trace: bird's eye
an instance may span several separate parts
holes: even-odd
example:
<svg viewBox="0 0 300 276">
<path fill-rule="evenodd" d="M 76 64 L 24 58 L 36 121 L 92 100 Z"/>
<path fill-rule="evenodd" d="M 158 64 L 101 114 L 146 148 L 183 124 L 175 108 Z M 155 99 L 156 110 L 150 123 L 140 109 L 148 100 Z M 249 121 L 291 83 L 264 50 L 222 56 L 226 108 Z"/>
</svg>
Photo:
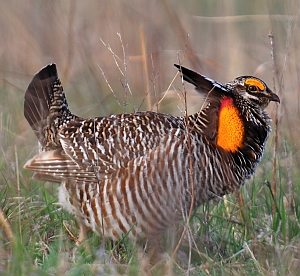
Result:
<svg viewBox="0 0 300 276">
<path fill-rule="evenodd" d="M 249 91 L 254 92 L 258 91 L 258 87 L 254 85 L 249 85 L 248 88 Z"/>
</svg>

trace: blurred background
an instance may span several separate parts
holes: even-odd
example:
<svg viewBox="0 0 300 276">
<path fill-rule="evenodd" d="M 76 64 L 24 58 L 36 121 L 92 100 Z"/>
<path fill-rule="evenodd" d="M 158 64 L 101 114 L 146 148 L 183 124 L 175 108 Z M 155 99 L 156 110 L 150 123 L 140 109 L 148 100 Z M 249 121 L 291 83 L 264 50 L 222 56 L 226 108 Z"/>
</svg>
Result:
<svg viewBox="0 0 300 276">
<path fill-rule="evenodd" d="M 165 96 L 164 100 L 160 102 L 160 111 L 181 114 L 182 108 L 180 96 L 173 81 L 176 71 L 172 64 L 180 62 L 184 65 L 221 82 L 227 82 L 240 75 L 255 75 L 266 81 L 271 88 L 275 89 L 282 99 L 282 103 L 279 108 L 280 131 L 286 128 L 281 135 L 296 136 L 299 114 L 299 72 L 298 68 L 299 22 L 299 1 L 225 1 L 211 0 L 179 1 L 174 0 L 162 1 L 92 1 L 16 1 L 1 2 L 0 30 L 1 118 L 7 127 L 13 127 L 14 139 L 33 140 L 33 135 L 22 115 L 22 104 L 24 92 L 34 73 L 49 63 L 56 63 L 72 112 L 84 117 L 100 116 L 118 112 L 151 109 Z M 201 107 L 201 98 L 192 91 L 188 95 L 188 111 L 193 112 Z M 5 139 L 9 130 L 1 129 L 1 146 L 6 148 L 5 143 L 13 141 Z M 273 34 L 275 63 L 274 68 L 271 57 L 270 32 Z M 296 143 L 298 138 L 294 137 L 290 141 Z M 271 105 L 271 115 L 275 107 Z M 178 77 L 177 84 L 181 84 Z"/>
<path fill-rule="evenodd" d="M 296 0 L 287 1 L 275 0 L 209 0 L 191 0 L 187 1 L 173 0 L 154 1 L 136 0 L 92 0 L 80 1 L 68 0 L 52 1 L 15 0 L 0 2 L 0 163 L 1 207 L 8 216 L 13 213 L 14 203 L 10 199 L 19 196 L 18 200 L 29 193 L 40 193 L 32 188 L 31 173 L 22 169 L 25 162 L 37 152 L 37 140 L 23 116 L 23 100 L 25 91 L 34 74 L 48 63 L 56 63 L 61 80 L 72 112 L 83 117 L 92 117 L 139 110 L 155 110 L 180 115 L 184 109 L 182 94 L 182 84 L 179 76 L 174 80 L 177 71 L 173 64 L 180 62 L 184 66 L 195 70 L 220 82 L 227 82 L 240 75 L 254 75 L 263 79 L 281 98 L 281 104 L 277 107 L 272 102 L 268 108 L 268 112 L 277 124 L 272 123 L 274 131 L 269 139 L 263 165 L 259 166 L 256 178 L 268 176 L 271 182 L 275 181 L 279 191 L 285 194 L 286 205 L 295 204 L 299 198 L 299 148 L 299 115 L 300 85 L 299 47 L 300 41 L 299 20 L 300 2 Z M 192 86 L 187 85 L 188 112 L 193 113 L 201 107 L 202 99 L 194 90 Z M 278 133 L 278 142 L 274 151 L 274 133 Z M 274 174 L 274 155 L 277 161 Z M 270 44 L 270 34 L 274 44 Z"/>
</svg>

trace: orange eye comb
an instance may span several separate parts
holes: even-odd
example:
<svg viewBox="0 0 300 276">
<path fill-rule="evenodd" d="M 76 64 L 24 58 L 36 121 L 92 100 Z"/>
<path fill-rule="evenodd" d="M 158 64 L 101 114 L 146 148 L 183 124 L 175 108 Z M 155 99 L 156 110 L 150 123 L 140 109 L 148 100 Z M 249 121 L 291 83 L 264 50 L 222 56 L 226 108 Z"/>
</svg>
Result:
<svg viewBox="0 0 300 276">
<path fill-rule="evenodd" d="M 260 81 L 256 79 L 250 78 L 246 80 L 245 83 L 247 85 L 253 85 L 258 87 L 261 91 L 265 90 L 265 88 L 264 84 Z"/>
</svg>

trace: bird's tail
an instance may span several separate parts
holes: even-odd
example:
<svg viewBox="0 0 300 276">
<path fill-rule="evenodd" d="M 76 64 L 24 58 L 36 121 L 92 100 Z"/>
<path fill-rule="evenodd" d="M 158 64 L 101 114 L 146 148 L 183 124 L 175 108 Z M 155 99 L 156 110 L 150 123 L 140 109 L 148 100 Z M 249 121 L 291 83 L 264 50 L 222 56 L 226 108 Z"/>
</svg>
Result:
<svg viewBox="0 0 300 276">
<path fill-rule="evenodd" d="M 68 106 L 62 86 L 58 76 L 55 64 L 49 64 L 36 73 L 29 85 L 25 93 L 24 110 L 24 115 L 38 139 L 42 147 L 42 150 L 48 150 L 58 148 L 59 144 L 57 133 L 62 125 L 75 118 L 69 110 Z"/>
</svg>

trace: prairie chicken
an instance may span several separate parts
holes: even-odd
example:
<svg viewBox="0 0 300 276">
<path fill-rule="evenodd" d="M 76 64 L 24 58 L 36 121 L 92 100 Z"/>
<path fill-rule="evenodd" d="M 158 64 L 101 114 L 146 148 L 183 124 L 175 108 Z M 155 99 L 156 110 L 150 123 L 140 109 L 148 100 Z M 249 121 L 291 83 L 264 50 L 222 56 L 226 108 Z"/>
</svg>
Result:
<svg viewBox="0 0 300 276">
<path fill-rule="evenodd" d="M 75 116 L 70 112 L 61 83 L 58 77 L 55 64 L 50 64 L 38 72 L 30 83 L 25 95 L 24 114 L 39 141 L 41 152 L 25 163 L 25 168 L 35 172 L 34 177 L 43 180 L 61 183 L 59 190 L 59 199 L 65 209 L 74 214 L 81 224 L 104 236 L 117 240 L 126 234 L 133 239 L 155 237 L 162 234 L 167 228 L 188 215 L 193 194 L 194 198 L 193 209 L 214 198 L 222 196 L 240 188 L 253 173 L 262 156 L 270 128 L 270 118 L 264 110 L 271 101 L 280 102 L 279 97 L 271 91 L 263 81 L 253 76 L 245 76 L 239 77 L 228 83 L 222 84 L 181 66 L 175 65 L 181 72 L 184 79 L 194 85 L 205 97 L 205 106 L 194 115 L 180 117 L 148 111 L 85 119 Z"/>
</svg>

